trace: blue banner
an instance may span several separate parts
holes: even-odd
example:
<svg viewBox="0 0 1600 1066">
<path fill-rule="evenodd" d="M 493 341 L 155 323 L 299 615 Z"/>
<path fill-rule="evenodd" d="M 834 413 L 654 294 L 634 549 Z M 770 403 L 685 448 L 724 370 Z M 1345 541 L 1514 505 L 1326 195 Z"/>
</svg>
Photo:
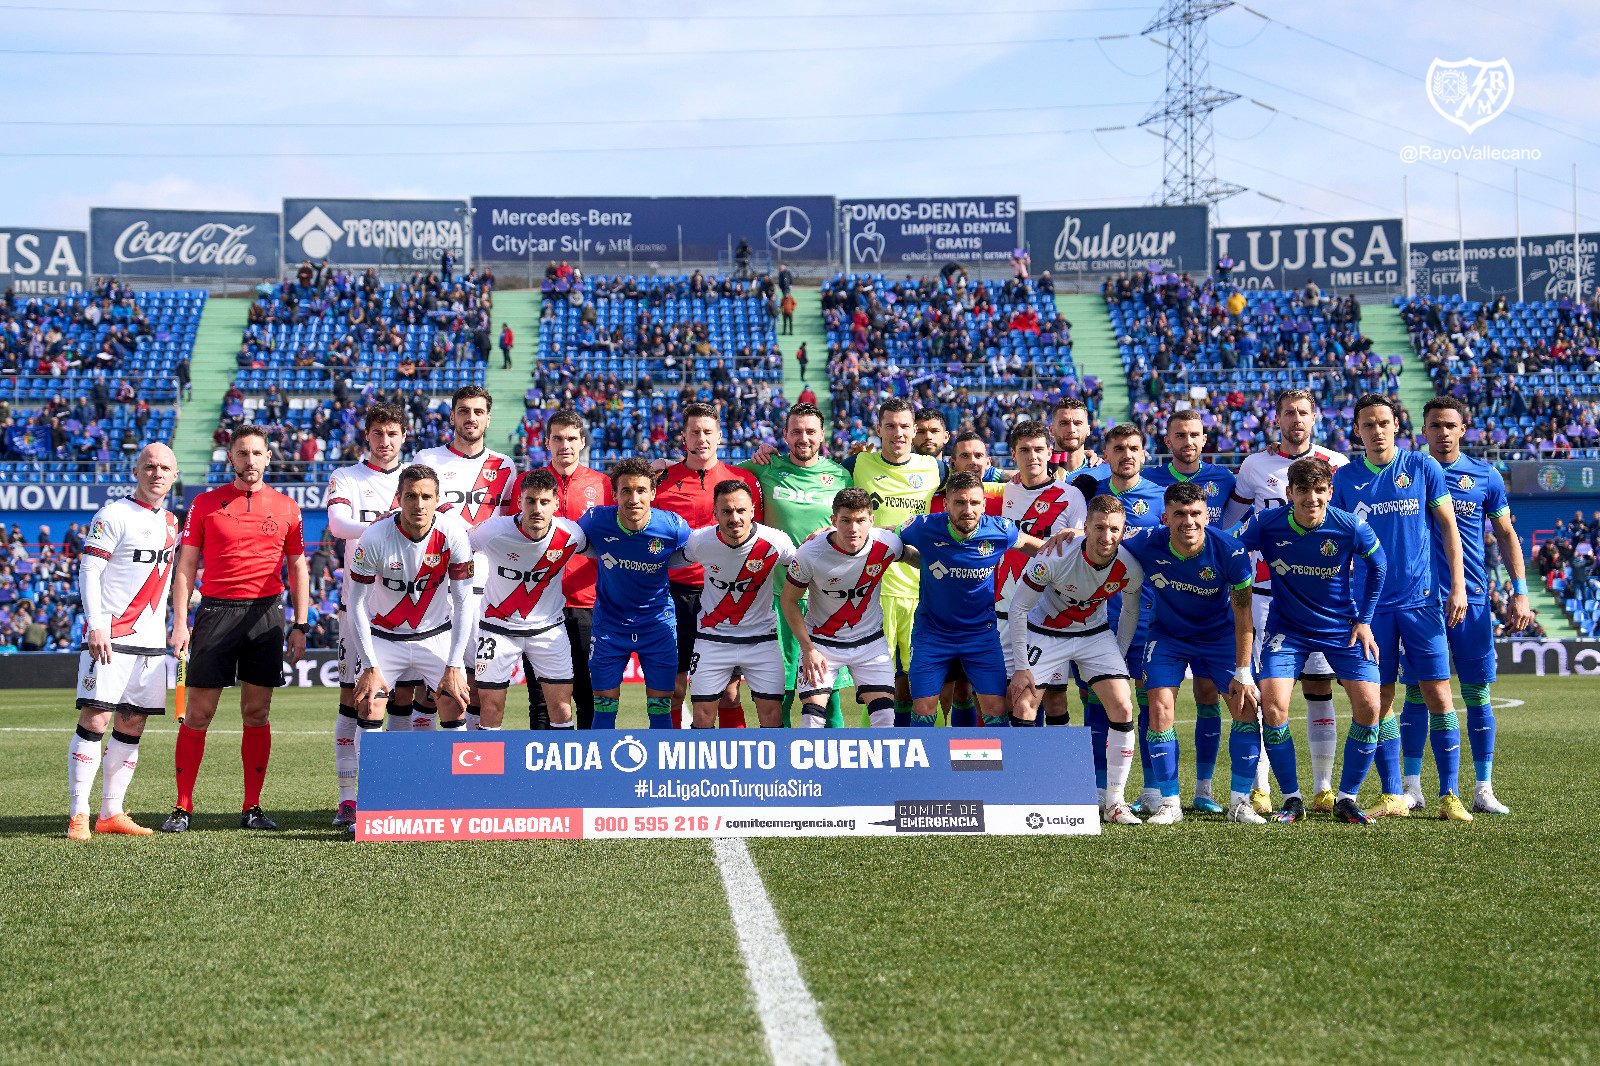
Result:
<svg viewBox="0 0 1600 1066">
<path fill-rule="evenodd" d="M 279 215 L 259 212 L 92 208 L 90 212 L 90 260 L 94 274 L 130 277 L 204 277 L 254 279 L 276 277 L 280 262 Z"/>
<path fill-rule="evenodd" d="M 681 730 L 451 734 L 364 733 L 361 739 L 361 791 L 357 830 L 359 841 L 480 839 L 940 834 L 1098 834 L 1099 820 L 1088 729 L 1071 727 L 1039 730 L 773 730 L 703 733 Z"/>
<path fill-rule="evenodd" d="M 478 197 L 472 198 L 474 262 L 585 260 L 657 262 L 711 262 L 728 256 L 744 239 L 754 253 L 770 255 L 774 260 L 824 261 L 829 258 L 835 210 L 833 197 Z"/>
<path fill-rule="evenodd" d="M 84 290 L 88 270 L 87 235 L 83 232 L 27 227 L 0 227 L 0 290 L 10 289 L 20 297 L 66 295 Z"/>
<path fill-rule="evenodd" d="M 1212 231 L 1215 264 L 1226 258 L 1234 260 L 1229 277 L 1238 286 L 1249 289 L 1299 289 L 1312 280 L 1323 290 L 1379 287 L 1394 290 L 1403 286 L 1402 257 L 1404 250 L 1401 219 L 1323 222 L 1290 225 L 1220 228 Z"/>
<path fill-rule="evenodd" d="M 1033 272 L 1111 273 L 1144 269 L 1154 262 L 1167 269 L 1204 273 L 1208 263 L 1208 216 L 1205 206 L 1181 206 L 1027 211 L 1024 229 Z"/>
<path fill-rule="evenodd" d="M 1528 301 L 1552 301 L 1575 294 L 1573 235 L 1569 234 L 1523 237 L 1521 242 L 1523 298 Z M 1517 239 L 1511 237 L 1464 241 L 1466 294 L 1469 300 L 1488 301 L 1502 294 L 1512 301 L 1517 300 Z M 1424 242 L 1410 245 L 1410 259 L 1414 291 L 1419 295 L 1452 295 L 1461 293 L 1462 246 L 1456 242 Z M 1592 287 L 1596 280 L 1597 254 L 1600 250 L 1600 233 L 1581 234 L 1581 270 L 1586 284 Z"/>
<path fill-rule="evenodd" d="M 951 260 L 966 262 L 1006 262 L 1021 244 L 1019 199 L 1013 197 L 921 198 L 852 200 L 840 201 L 841 241 L 852 269 L 870 271 L 908 263 L 928 265 Z"/>
<path fill-rule="evenodd" d="M 469 205 L 463 200 L 392 200 L 284 199 L 283 204 L 285 262 L 292 265 L 307 259 L 351 266 L 423 269 L 437 266 L 445 252 L 452 254 L 458 267 L 464 262 Z"/>
</svg>

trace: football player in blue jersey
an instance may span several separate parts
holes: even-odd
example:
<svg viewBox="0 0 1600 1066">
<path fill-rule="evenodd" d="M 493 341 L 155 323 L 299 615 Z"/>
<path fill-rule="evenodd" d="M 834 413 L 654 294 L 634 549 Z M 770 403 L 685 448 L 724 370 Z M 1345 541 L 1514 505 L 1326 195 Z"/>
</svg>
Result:
<svg viewBox="0 0 1600 1066">
<path fill-rule="evenodd" d="M 1458 798 L 1455 765 L 1459 759 L 1460 738 L 1453 711 L 1446 626 L 1460 625 L 1467 608 L 1455 508 L 1440 464 L 1427 453 L 1398 449 L 1399 404 L 1387 395 L 1367 394 L 1355 403 L 1356 433 L 1366 448 L 1364 460 L 1346 465 L 1334 475 L 1333 505 L 1362 517 L 1383 544 L 1389 565 L 1372 628 L 1378 647 L 1383 710 L 1376 763 L 1383 796 L 1371 813 L 1380 816 L 1407 816 L 1410 809 L 1404 797 L 1402 748 L 1393 699 L 1401 663 L 1421 689 L 1428 711 L 1438 719 L 1433 742 L 1441 761 L 1441 817 L 1467 822 L 1473 817 Z M 1448 583 L 1443 603 L 1435 588 L 1434 539 L 1436 530 Z"/>
<path fill-rule="evenodd" d="M 1255 723 L 1259 702 L 1252 669 L 1254 636 L 1252 609 L 1253 563 L 1242 543 L 1208 525 L 1208 498 L 1203 488 L 1190 481 L 1169 485 L 1164 494 L 1163 529 L 1142 530 L 1122 542 L 1144 567 L 1145 583 L 1154 605 L 1144 662 L 1144 682 L 1150 704 L 1147 740 L 1155 782 L 1161 798 L 1148 820 L 1150 824 L 1174 824 L 1182 820 L 1177 773 L 1177 744 L 1174 722 L 1176 692 L 1191 669 L 1198 689 L 1202 677 L 1213 692 L 1225 690 L 1232 719 Z M 1209 790 L 1217 747 L 1202 752 L 1197 741 L 1197 779 Z"/>
<path fill-rule="evenodd" d="M 1352 717 L 1333 814 L 1341 822 L 1365 825 L 1371 820 L 1356 801 L 1360 787 L 1372 766 L 1378 742 L 1380 711 L 1378 653 L 1371 626 L 1387 568 L 1385 553 L 1371 527 L 1350 512 L 1331 506 L 1334 472 L 1322 459 L 1306 458 L 1291 463 L 1286 476 L 1289 505 L 1265 509 L 1241 525 L 1237 539 L 1248 549 L 1257 552 L 1273 575 L 1273 596 L 1260 651 L 1259 683 L 1264 731 L 1253 722 L 1235 722 L 1229 739 L 1233 781 L 1227 819 L 1254 825 L 1266 820 L 1252 807 L 1249 796 L 1263 744 L 1285 800 L 1278 820 L 1289 823 L 1304 817 L 1305 805 L 1299 791 L 1294 743 L 1287 716 L 1294 684 L 1310 655 L 1322 652 L 1352 703 Z"/>
<path fill-rule="evenodd" d="M 979 475 L 971 472 L 951 473 L 942 493 L 946 512 L 914 517 L 897 531 L 909 561 L 920 565 L 920 594 L 913 622 L 910 672 L 913 726 L 934 726 L 937 716 L 939 696 L 952 663 L 959 661 L 978 703 L 982 726 L 1011 725 L 1005 705 L 1008 682 L 995 614 L 995 568 L 1012 548 L 1030 556 L 1049 543 L 1021 532 L 1015 521 L 985 514 L 987 496 Z"/>
<path fill-rule="evenodd" d="M 1108 493 L 1124 505 L 1127 531 L 1161 526 L 1164 489 L 1143 475 L 1147 454 L 1141 432 L 1133 423 L 1121 423 L 1106 431 L 1103 448 L 1104 464 L 1072 480 L 1088 500 L 1100 493 Z M 1138 738 L 1143 782 L 1140 798 L 1131 806 L 1135 814 L 1149 815 L 1160 802 L 1160 792 L 1155 786 L 1146 735 L 1148 731 L 1148 701 L 1142 679 L 1142 667 L 1152 605 L 1147 587 L 1142 594 L 1139 624 L 1127 655 L 1128 670 L 1134 681 L 1138 709 Z M 1085 708 L 1085 722 L 1100 738 L 1107 727 L 1105 713 L 1092 693 L 1080 688 Z M 1121 602 L 1119 597 L 1110 602 L 1110 622 L 1114 626 L 1120 616 Z M 1095 743 L 1094 750 L 1099 751 L 1102 745 Z"/>
<path fill-rule="evenodd" d="M 650 728 L 672 728 L 671 707 L 677 667 L 676 616 L 668 585 L 668 559 L 686 545 L 691 529 L 679 515 L 651 507 L 655 492 L 654 474 L 648 461 L 635 455 L 615 463 L 610 474 L 618 504 L 590 508 L 578 522 L 589 542 L 586 553 L 598 559 L 593 635 L 589 664 L 595 700 L 594 729 L 615 729 L 624 670 L 630 656 L 637 652 L 644 673 Z"/>
<path fill-rule="evenodd" d="M 1201 489 L 1208 512 L 1209 524 L 1218 530 L 1224 530 L 1223 511 L 1235 491 L 1236 481 L 1233 473 L 1218 465 L 1202 460 L 1206 431 L 1201 414 L 1192 408 L 1175 412 L 1169 417 L 1163 439 L 1173 459 L 1167 464 L 1146 469 L 1145 476 L 1153 483 L 1164 487 L 1180 483 L 1190 483 Z M 1222 813 L 1223 809 L 1212 796 L 1211 775 L 1221 743 L 1221 710 L 1218 691 L 1210 677 L 1195 671 L 1193 691 L 1197 712 L 1195 727 L 1196 787 L 1192 803 L 1195 810 L 1204 813 Z"/>
<path fill-rule="evenodd" d="M 1463 572 L 1468 604 L 1465 621 L 1446 630 L 1452 662 L 1467 708 L 1467 728 L 1476 782 L 1471 810 L 1476 813 L 1509 814 L 1509 809 L 1495 797 L 1492 785 L 1496 722 L 1490 705 L 1490 687 L 1496 679 L 1496 657 L 1493 639 L 1495 620 L 1489 605 L 1490 578 L 1486 568 L 1484 524 L 1489 524 L 1512 583 L 1507 630 L 1518 631 L 1531 621 L 1523 546 L 1514 527 L 1502 475 L 1486 461 L 1462 454 L 1460 446 L 1469 422 L 1469 409 L 1458 398 L 1443 396 L 1430 400 L 1423 408 L 1423 430 L 1430 455 L 1442 465 L 1460 530 Z M 1442 780 L 1452 771 L 1447 744 L 1439 744 L 1439 736 L 1458 729 L 1452 712 L 1439 719 L 1428 712 L 1421 689 L 1411 675 L 1403 673 L 1406 692 L 1400 722 L 1406 798 L 1414 810 L 1423 806 L 1420 771 L 1426 737 L 1435 737 L 1434 756 Z M 1447 579 L 1438 526 L 1435 530 L 1436 585 L 1441 591 Z"/>
</svg>

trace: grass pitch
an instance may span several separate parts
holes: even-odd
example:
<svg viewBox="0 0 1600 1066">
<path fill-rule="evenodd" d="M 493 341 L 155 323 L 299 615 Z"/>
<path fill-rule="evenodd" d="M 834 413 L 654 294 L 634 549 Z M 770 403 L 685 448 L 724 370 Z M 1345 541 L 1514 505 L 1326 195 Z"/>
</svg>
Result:
<svg viewBox="0 0 1600 1066">
<path fill-rule="evenodd" d="M 749 846 L 845 1063 L 1020 1061 L 1595 1061 L 1600 1050 L 1600 850 L 1592 826 L 1600 753 L 1593 744 L 1593 687 L 1576 679 L 1507 678 L 1494 691 L 1525 704 L 1501 710 L 1496 787 L 1516 813 L 1462 827 L 1419 818 L 1354 829 L 1319 818 L 1297 826 L 1240 827 L 1193 816 L 1176 828 L 1112 827 L 1100 838 L 755 840 Z M 284 828 L 274 835 L 238 831 L 237 716 L 223 701 L 200 780 L 196 829 L 184 837 L 65 839 L 65 750 L 73 719 L 70 692 L 8 692 L 0 716 L 0 953 L 8 974 L 0 1008 L 0 1060 L 18 1062 L 543 1061 L 757 1062 L 766 1052 L 716 868 L 706 841 L 349 844 L 332 831 L 331 694 L 280 692 L 265 805 Z M 172 802 L 172 723 L 156 719 L 146 737 L 129 809 L 154 827 Z M 1187 756 L 1193 726 L 1179 725 Z"/>
</svg>

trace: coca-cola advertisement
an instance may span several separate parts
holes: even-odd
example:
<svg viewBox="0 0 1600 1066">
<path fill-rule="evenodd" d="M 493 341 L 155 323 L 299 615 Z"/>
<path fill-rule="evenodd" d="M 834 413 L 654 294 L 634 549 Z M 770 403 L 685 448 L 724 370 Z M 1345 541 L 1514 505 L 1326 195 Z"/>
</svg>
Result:
<svg viewBox="0 0 1600 1066">
<path fill-rule="evenodd" d="M 211 278 L 246 279 L 276 275 L 280 252 L 280 215 L 272 213 L 224 211 L 94 208 L 90 212 L 90 255 L 93 274 L 130 277 Z"/>
</svg>

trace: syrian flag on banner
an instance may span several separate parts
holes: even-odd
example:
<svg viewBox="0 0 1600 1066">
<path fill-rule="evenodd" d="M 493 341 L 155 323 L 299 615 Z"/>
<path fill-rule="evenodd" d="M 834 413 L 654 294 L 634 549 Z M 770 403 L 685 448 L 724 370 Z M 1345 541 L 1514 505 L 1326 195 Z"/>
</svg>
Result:
<svg viewBox="0 0 1600 1066">
<path fill-rule="evenodd" d="M 951 769 L 956 771 L 975 770 L 1002 770 L 1002 743 L 1000 739 L 949 739 Z"/>
</svg>

